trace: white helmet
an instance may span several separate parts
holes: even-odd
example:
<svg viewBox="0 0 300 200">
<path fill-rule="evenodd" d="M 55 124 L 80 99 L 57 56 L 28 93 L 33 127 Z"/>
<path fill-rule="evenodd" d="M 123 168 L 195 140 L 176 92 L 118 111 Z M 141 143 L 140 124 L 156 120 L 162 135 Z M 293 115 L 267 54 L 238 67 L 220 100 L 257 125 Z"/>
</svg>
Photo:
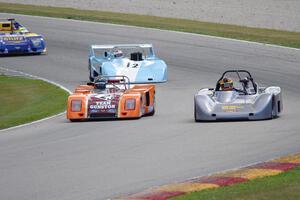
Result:
<svg viewBox="0 0 300 200">
<path fill-rule="evenodd" d="M 118 58 L 123 56 L 123 52 L 120 50 L 115 50 L 113 54 L 115 58 Z"/>
</svg>

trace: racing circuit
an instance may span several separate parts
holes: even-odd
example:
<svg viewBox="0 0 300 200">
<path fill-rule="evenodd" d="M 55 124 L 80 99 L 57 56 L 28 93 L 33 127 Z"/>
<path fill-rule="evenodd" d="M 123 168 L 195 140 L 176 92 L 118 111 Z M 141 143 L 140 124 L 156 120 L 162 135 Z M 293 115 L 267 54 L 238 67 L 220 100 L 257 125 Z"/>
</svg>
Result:
<svg viewBox="0 0 300 200">
<path fill-rule="evenodd" d="M 66 199 L 107 199 L 141 191 L 150 187 L 225 170 L 247 165 L 279 156 L 300 151 L 300 109 L 299 105 L 300 91 L 300 50 L 183 33 L 88 22 L 1 14 L 0 17 L 15 17 L 27 27 L 45 36 L 48 48 L 48 56 L 1 57 L 1 67 L 17 70 L 52 80 L 72 90 L 79 84 L 88 81 L 88 49 L 91 44 L 138 43 L 152 43 L 158 56 L 168 62 L 169 78 L 167 83 L 157 85 L 157 103 L 156 114 L 152 117 L 147 117 L 136 120 L 98 121 L 78 123 L 71 123 L 62 115 L 36 124 L 0 132 L 0 199 Z M 279 85 L 283 91 L 284 111 L 280 118 L 274 120 L 241 122 L 195 123 L 193 116 L 193 95 L 202 87 L 213 87 L 223 71 L 232 68 L 248 69 L 257 82 L 266 85 Z"/>
</svg>

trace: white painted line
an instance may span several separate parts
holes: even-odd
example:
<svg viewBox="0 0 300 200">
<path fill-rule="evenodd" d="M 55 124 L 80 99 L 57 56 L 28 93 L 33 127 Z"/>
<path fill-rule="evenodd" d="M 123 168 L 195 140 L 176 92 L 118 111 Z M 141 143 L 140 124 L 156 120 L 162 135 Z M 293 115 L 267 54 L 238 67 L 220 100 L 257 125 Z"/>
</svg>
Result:
<svg viewBox="0 0 300 200">
<path fill-rule="evenodd" d="M 2 67 L 0 67 L 0 69 L 6 71 L 15 73 L 20 74 L 24 76 L 30 77 L 34 79 L 37 79 L 42 80 L 49 83 L 59 87 L 64 90 L 68 92 L 70 95 L 72 92 L 70 90 L 63 86 L 55 82 L 48 79 L 33 75 L 20 71 L 10 69 Z"/>
<path fill-rule="evenodd" d="M 20 128 L 31 125 L 35 124 L 51 119 L 62 115 L 66 113 L 66 111 L 63 112 L 49 117 L 47 117 L 42 119 L 27 123 L 23 124 L 8 128 L 4 129 L 1 129 L 0 132 L 4 132 L 12 130 L 19 128 Z"/>
<path fill-rule="evenodd" d="M 165 30 L 161 29 L 144 27 L 129 25 L 116 24 L 99 22 L 87 21 L 71 19 L 59 18 L 48 17 L 40 16 L 26 15 L 22 14 L 4 13 L 0 13 L 1 14 L 7 14 L 11 15 L 24 16 L 38 18 L 50 19 L 51 20 L 56 19 L 54 20 L 69 21 L 83 23 L 98 24 L 114 26 L 119 27 L 128 27 L 147 30 L 152 30 L 166 32 L 171 32 L 181 34 L 196 36 L 209 38 L 223 40 L 231 41 L 257 45 L 271 47 L 275 48 L 279 48 L 286 49 L 295 50 L 299 51 L 300 49 L 300 48 L 289 47 L 272 44 L 256 42 L 252 41 L 241 40 L 237 39 L 228 38 L 217 36 L 213 36 L 201 34 L 194 33 L 184 32 L 169 30 Z"/>
<path fill-rule="evenodd" d="M 0 67 L 0 71 L 1 70 L 14 73 L 21 74 L 21 75 L 29 77 L 35 79 L 41 80 L 49 83 L 59 87 L 60 88 L 64 90 L 70 94 L 73 93 L 70 90 L 63 86 L 59 84 L 48 79 L 33 75 L 23 72 L 6 68 L 2 67 Z M 4 129 L 1 129 L 0 132 L 5 132 L 10 130 L 19 128 L 27 126 L 38 123 L 51 119 L 64 114 L 67 112 L 65 111 L 58 114 L 48 117 L 42 119 L 27 123 L 12 127 Z"/>
</svg>

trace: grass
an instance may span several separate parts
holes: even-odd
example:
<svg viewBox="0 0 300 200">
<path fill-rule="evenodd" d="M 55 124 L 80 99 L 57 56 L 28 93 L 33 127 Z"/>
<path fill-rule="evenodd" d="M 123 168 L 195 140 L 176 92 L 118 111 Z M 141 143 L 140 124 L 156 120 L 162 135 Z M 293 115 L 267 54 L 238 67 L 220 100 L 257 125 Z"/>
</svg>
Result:
<svg viewBox="0 0 300 200">
<path fill-rule="evenodd" d="M 254 28 L 241 26 L 224 24 L 213 23 L 190 20 L 160 17 L 141 15 L 129 14 L 125 14 L 109 12 L 86 10 L 82 10 L 70 8 L 53 7 L 45 6 L 38 6 L 17 4 L 5 3 L 0 3 L 0 12 L 23 14 L 29 15 L 53 17 L 101 22 L 107 23 L 131 25 L 137 26 L 154 28 L 187 32 L 230 38 L 231 38 L 258 42 L 285 46 L 297 48 L 300 48 L 300 32 L 293 32 L 268 29 Z"/>
<path fill-rule="evenodd" d="M 58 87 L 40 80 L 29 79 L 22 77 L 12 77 L 8 76 L 0 75 L 0 87 L 1 85 L 0 96 L 1 103 L 0 110 L 0 129 L 2 129 L 14 126 L 33 121 L 49 116 L 59 113 L 65 110 L 68 93 Z"/>
<path fill-rule="evenodd" d="M 222 187 L 214 189 L 209 190 L 205 190 L 201 192 L 196 192 L 186 195 L 174 198 L 171 200 L 284 200 L 296 200 L 300 199 L 300 167 L 293 170 L 274 176 L 257 179 L 251 181 L 230 186 L 226 187 Z"/>
</svg>

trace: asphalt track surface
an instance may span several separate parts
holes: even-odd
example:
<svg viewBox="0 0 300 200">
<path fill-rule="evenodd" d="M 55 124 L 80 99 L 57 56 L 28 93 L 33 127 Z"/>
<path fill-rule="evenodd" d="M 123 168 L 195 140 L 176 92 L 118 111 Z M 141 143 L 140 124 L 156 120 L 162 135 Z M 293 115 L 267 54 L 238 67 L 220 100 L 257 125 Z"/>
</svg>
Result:
<svg viewBox="0 0 300 200">
<path fill-rule="evenodd" d="M 104 199 L 141 191 L 146 188 L 241 166 L 283 155 L 300 151 L 300 109 L 299 105 L 300 91 L 300 51 L 296 50 L 180 33 L 122 26 L 109 25 L 86 22 L 19 16 L 20 21 L 33 30 L 44 35 L 47 39 L 49 54 L 45 56 L 0 57 L 0 66 L 43 77 L 59 83 L 72 90 L 77 84 L 87 82 L 87 58 L 89 45 L 94 44 L 127 43 L 153 43 L 158 56 L 164 59 L 169 64 L 169 82 L 157 86 L 157 112 L 154 117 L 147 117 L 137 120 L 105 121 L 70 123 L 63 115 L 40 123 L 11 130 L 0 133 L 0 199 L 12 200 L 55 199 L 73 200 L 78 199 Z M 193 96 L 201 87 L 212 87 L 223 71 L 232 68 L 249 69 L 258 82 L 268 85 L 278 85 L 283 88 L 284 114 L 276 120 L 246 122 L 195 123 L 193 117 Z M 2 13 L 0 17 L 7 17 Z"/>
</svg>

